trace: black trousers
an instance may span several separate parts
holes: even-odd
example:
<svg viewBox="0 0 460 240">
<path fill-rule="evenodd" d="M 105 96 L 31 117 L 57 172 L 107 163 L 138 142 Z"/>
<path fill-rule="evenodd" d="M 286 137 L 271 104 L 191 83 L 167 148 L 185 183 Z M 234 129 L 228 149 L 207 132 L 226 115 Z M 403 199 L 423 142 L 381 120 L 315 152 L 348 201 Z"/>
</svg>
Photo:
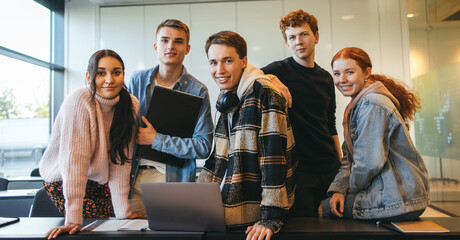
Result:
<svg viewBox="0 0 460 240">
<path fill-rule="evenodd" d="M 338 172 L 338 168 L 333 170 L 325 173 L 319 173 L 297 172 L 295 174 L 296 187 L 295 196 L 295 201 L 293 206 L 291 210 L 291 216 L 296 217 L 318 217 L 318 208 L 322 200 L 328 198 L 327 191 L 330 185 Z"/>
</svg>

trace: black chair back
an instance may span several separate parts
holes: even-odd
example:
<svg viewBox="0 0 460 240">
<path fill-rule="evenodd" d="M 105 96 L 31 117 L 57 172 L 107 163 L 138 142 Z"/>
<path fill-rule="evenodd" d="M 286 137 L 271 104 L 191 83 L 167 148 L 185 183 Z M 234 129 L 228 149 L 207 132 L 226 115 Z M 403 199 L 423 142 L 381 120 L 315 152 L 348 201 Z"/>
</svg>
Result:
<svg viewBox="0 0 460 240">
<path fill-rule="evenodd" d="M 31 177 L 37 176 L 38 178 L 40 176 L 39 169 L 40 168 L 36 168 L 32 170 L 30 174 Z"/>
<path fill-rule="evenodd" d="M 65 216 L 61 213 L 59 211 L 52 201 L 48 194 L 44 188 L 40 188 L 42 189 L 38 190 L 35 196 L 32 208 L 29 217 L 62 217 Z"/>
<path fill-rule="evenodd" d="M 0 191 L 4 191 L 7 190 L 8 184 L 9 183 L 8 179 L 2 178 L 0 176 Z"/>
</svg>

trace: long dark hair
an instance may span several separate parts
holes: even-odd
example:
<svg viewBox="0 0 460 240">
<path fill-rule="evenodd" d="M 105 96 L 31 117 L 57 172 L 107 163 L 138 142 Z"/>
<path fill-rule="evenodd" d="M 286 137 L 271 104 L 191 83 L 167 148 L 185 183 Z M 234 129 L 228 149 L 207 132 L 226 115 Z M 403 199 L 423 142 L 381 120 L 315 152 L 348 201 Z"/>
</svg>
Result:
<svg viewBox="0 0 460 240">
<path fill-rule="evenodd" d="M 131 97 L 124 83 L 119 95 L 119 100 L 115 107 L 112 122 L 110 129 L 110 147 L 108 151 L 112 163 L 116 164 L 120 163 L 122 165 L 130 160 L 127 156 L 124 150 L 129 148 L 129 144 L 135 131 L 137 123 L 136 123 L 134 115 L 134 110 Z M 113 50 L 103 49 L 94 53 L 89 60 L 87 70 L 90 76 L 90 86 L 92 93 L 93 102 L 96 94 L 96 80 L 95 82 L 99 60 L 104 57 L 110 56 L 116 59 L 121 63 L 123 72 L 125 68 L 122 58 L 115 52 Z M 118 156 L 120 161 L 117 161 Z"/>
<path fill-rule="evenodd" d="M 398 100 L 400 104 L 400 108 L 398 109 L 405 122 L 407 123 L 410 121 L 415 119 L 415 114 L 418 109 L 420 109 L 420 100 L 416 93 L 401 82 L 397 80 L 385 75 L 375 74 L 371 74 L 368 80 L 375 81 L 380 81 L 391 93 Z M 358 65 L 364 72 L 368 68 L 372 69 L 372 64 L 369 55 L 363 50 L 359 48 L 355 47 L 348 47 L 342 49 L 335 55 L 331 61 L 331 67 L 336 60 L 341 58 L 346 59 L 350 59 L 355 60 Z"/>
</svg>

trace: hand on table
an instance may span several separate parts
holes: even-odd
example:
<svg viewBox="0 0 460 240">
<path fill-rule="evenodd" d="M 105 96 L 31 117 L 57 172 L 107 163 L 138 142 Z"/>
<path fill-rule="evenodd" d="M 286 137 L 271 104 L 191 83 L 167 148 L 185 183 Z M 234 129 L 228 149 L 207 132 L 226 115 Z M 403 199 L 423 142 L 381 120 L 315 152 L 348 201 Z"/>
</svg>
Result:
<svg viewBox="0 0 460 240">
<path fill-rule="evenodd" d="M 343 218 L 344 206 L 345 197 L 343 194 L 339 193 L 334 193 L 330 200 L 330 206 L 332 213 L 336 215 L 341 218 L 342 216 Z M 337 205 L 339 205 L 339 209 L 337 209 Z"/>
<path fill-rule="evenodd" d="M 273 235 L 273 231 L 261 225 L 256 224 L 252 226 L 249 226 L 245 232 L 247 235 L 247 236 L 246 240 L 261 240 L 265 239 L 266 240 L 270 240 L 271 236 Z"/>
<path fill-rule="evenodd" d="M 49 231 L 45 235 L 46 238 L 51 239 L 57 238 L 58 236 L 62 234 L 67 233 L 70 235 L 72 235 L 80 231 L 81 229 L 81 225 L 79 224 L 69 224 L 54 228 Z"/>
</svg>

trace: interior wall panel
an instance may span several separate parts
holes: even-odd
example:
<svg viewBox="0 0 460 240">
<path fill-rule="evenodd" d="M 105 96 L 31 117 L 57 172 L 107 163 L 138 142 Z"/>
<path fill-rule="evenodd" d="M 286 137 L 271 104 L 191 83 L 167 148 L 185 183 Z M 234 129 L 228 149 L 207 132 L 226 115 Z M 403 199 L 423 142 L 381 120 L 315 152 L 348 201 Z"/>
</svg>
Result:
<svg viewBox="0 0 460 240">
<path fill-rule="evenodd" d="M 237 17 L 236 15 L 238 33 L 246 40 L 248 47 L 248 62 L 257 67 L 263 67 L 273 61 L 279 60 L 284 58 L 284 42 L 279 30 L 279 25 L 280 17 L 282 14 L 282 1 L 265 1 L 263 5 L 258 2 L 237 2 Z"/>
<path fill-rule="evenodd" d="M 381 65 L 380 67 L 381 73 L 386 74 L 402 81 L 407 81 L 411 79 L 406 79 L 404 68 L 406 67 L 406 60 L 403 53 L 403 47 L 404 41 L 402 37 L 403 35 L 403 31 L 401 21 L 401 16 L 399 0 L 379 0 L 378 4 L 380 15 L 380 55 Z M 391 43 L 391 46 L 386 44 Z"/>
<path fill-rule="evenodd" d="M 191 20 L 190 11 L 190 4 L 177 4 L 175 5 L 157 5 L 145 6 L 144 31 L 145 40 L 144 45 L 144 50 L 143 50 L 145 62 L 145 68 L 150 68 L 156 66 L 158 63 L 158 58 L 156 53 L 154 49 L 154 44 L 156 40 L 156 30 L 158 25 L 163 21 L 167 19 L 179 19 L 190 27 Z M 190 54 L 184 59 L 184 65 L 189 66 L 191 62 L 189 59 Z M 137 70 L 143 69 L 142 67 Z"/>
<path fill-rule="evenodd" d="M 144 48 L 145 35 L 144 26 L 144 6 L 130 6 L 128 7 L 119 7 L 101 8 L 100 27 L 100 49 L 111 49 L 117 52 L 123 59 L 125 66 L 125 82 L 127 86 L 131 74 L 138 69 L 144 68 L 145 66 L 143 59 L 145 49 Z"/>
<path fill-rule="evenodd" d="M 190 65 L 186 66 L 189 72 L 206 85 L 209 91 L 213 120 L 215 120 L 215 104 L 220 91 L 217 85 L 212 78 L 209 72 L 208 61 L 207 56 L 204 49 L 207 38 L 214 33 L 224 30 L 236 31 L 236 5 L 233 1 L 228 3 L 213 3 L 191 4 L 191 23 L 190 27 L 192 32 L 191 37 L 191 52 L 186 58 L 190 59 Z"/>
</svg>

